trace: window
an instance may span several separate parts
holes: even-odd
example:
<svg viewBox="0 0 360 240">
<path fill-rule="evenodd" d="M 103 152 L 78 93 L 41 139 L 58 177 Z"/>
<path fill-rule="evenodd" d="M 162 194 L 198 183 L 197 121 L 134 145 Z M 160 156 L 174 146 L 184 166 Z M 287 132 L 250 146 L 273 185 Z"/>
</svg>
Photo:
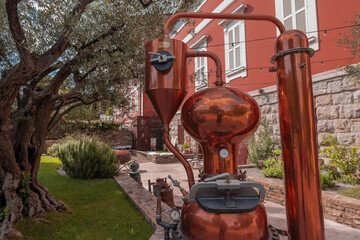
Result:
<svg viewBox="0 0 360 240">
<path fill-rule="evenodd" d="M 196 91 L 208 86 L 208 82 L 207 65 L 207 58 L 205 57 L 197 57 L 193 60 L 195 60 L 195 85 Z M 206 47 L 205 46 L 201 46 L 203 47 L 198 48 L 198 51 L 206 51 Z"/>
<path fill-rule="evenodd" d="M 130 100 L 129 107 L 129 113 L 128 113 L 130 117 L 131 117 L 133 110 L 133 95 L 131 92 L 130 97 L 129 102 Z"/>
<path fill-rule="evenodd" d="M 196 57 L 194 58 L 195 66 L 195 91 L 198 91 L 204 88 L 208 87 L 208 70 L 207 57 Z M 189 47 L 197 51 L 207 51 L 207 41 L 208 35 L 203 35 L 193 44 Z"/>
<path fill-rule="evenodd" d="M 234 79 L 247 76 L 246 65 L 246 59 L 245 36 L 245 22 L 241 20 L 231 21 L 227 20 L 219 21 L 219 25 L 223 25 L 224 29 L 225 57 L 225 69 L 226 81 L 227 83 Z M 246 4 L 240 4 L 232 13 L 236 13 L 240 14 L 244 13 L 247 6 Z"/>
<path fill-rule="evenodd" d="M 301 30 L 307 34 L 309 41 L 309 46 L 315 50 L 319 49 L 318 35 L 317 30 L 316 4 L 316 0 L 275 0 L 276 14 L 277 18 L 281 20 L 285 26 L 286 30 L 295 29 Z"/>
<path fill-rule="evenodd" d="M 139 90 L 136 90 L 135 93 L 135 115 L 138 114 L 139 110 L 138 112 L 139 108 Z"/>
</svg>

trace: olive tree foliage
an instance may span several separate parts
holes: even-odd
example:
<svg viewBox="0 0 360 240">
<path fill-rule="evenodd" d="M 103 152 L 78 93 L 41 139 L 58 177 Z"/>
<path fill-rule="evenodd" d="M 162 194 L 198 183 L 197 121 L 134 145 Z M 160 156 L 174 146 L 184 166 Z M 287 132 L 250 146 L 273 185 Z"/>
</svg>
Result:
<svg viewBox="0 0 360 240">
<path fill-rule="evenodd" d="M 351 25 L 355 25 L 351 28 L 350 33 L 344 33 L 344 37 L 340 39 L 339 39 L 338 43 L 340 44 L 347 49 L 352 51 L 352 56 L 359 59 L 360 57 L 360 13 L 356 11 L 355 15 L 355 19 L 349 21 Z M 357 65 L 347 66 L 346 65 L 345 70 L 349 75 L 352 79 L 354 79 L 359 85 L 360 81 L 360 64 L 355 64 Z"/>
<path fill-rule="evenodd" d="M 127 0 L 26 0 L 0 0 L 0 149 L 0 212 L 3 213 L 0 229 L 0 240 L 10 236 L 18 236 L 22 234 L 13 228 L 13 223 L 26 216 L 33 217 L 48 211 L 57 211 L 66 209 L 65 203 L 54 198 L 45 186 L 40 184 L 37 177 L 47 132 L 56 124 L 59 119 L 72 109 L 82 105 L 102 101 L 114 102 L 126 104 L 126 94 L 131 85 L 131 81 L 136 81 L 142 78 L 144 55 L 143 43 L 147 40 L 160 37 L 163 24 L 167 17 L 177 11 L 185 10 L 196 1 L 186 0 L 179 1 L 165 0 L 139 0 L 135 1 Z"/>
</svg>

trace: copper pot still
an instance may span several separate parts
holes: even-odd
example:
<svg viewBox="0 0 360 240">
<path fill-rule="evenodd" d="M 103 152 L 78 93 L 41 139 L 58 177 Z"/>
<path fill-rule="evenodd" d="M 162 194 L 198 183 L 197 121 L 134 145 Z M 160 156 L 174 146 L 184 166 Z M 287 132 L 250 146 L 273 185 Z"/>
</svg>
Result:
<svg viewBox="0 0 360 240">
<path fill-rule="evenodd" d="M 164 142 L 184 166 L 188 179 L 189 193 L 182 189 L 184 204 L 181 214 L 181 231 L 189 240 L 202 239 L 212 240 L 251 239 L 277 239 L 268 228 L 266 212 L 264 205 L 265 189 L 259 183 L 240 181 L 236 157 L 243 142 L 254 134 L 260 121 L 259 107 L 252 97 L 236 88 L 223 86 L 220 60 L 212 53 L 200 53 L 188 52 L 185 44 L 179 40 L 164 38 L 150 41 L 146 46 L 146 76 L 145 91 L 149 97 L 164 126 Z M 165 25 L 164 32 L 167 38 L 171 23 L 180 18 L 201 18 L 270 21 L 278 27 L 280 34 L 275 44 L 275 54 L 272 60 L 275 65 L 278 78 L 277 84 L 284 174 L 285 196 L 289 239 L 324 239 L 324 227 L 322 211 L 318 164 L 316 135 L 310 64 L 311 51 L 308 47 L 308 41 L 305 34 L 296 30 L 286 31 L 282 23 L 274 17 L 265 15 L 206 13 L 179 13 L 171 17 Z M 171 143 L 169 138 L 170 122 L 181 105 L 187 93 L 187 78 L 186 57 L 209 56 L 215 61 L 217 70 L 217 79 L 214 86 L 197 92 L 184 102 L 181 113 L 181 120 L 185 129 L 201 145 L 204 156 L 204 171 L 196 185 L 190 165 Z"/>
</svg>

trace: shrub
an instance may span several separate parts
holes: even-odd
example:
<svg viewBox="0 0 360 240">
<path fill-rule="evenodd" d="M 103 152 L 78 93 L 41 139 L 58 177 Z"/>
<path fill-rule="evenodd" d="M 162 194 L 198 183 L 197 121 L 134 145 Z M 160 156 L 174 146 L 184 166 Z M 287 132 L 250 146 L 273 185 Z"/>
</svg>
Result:
<svg viewBox="0 0 360 240">
<path fill-rule="evenodd" d="M 59 144 L 55 144 L 51 145 L 51 146 L 47 148 L 47 152 L 46 154 L 50 156 L 55 157 L 56 155 L 57 150 L 59 146 Z"/>
<path fill-rule="evenodd" d="M 332 189 L 336 188 L 336 183 L 335 185 L 334 181 L 329 175 L 320 173 L 321 189 L 328 189 L 328 188 Z"/>
<path fill-rule="evenodd" d="M 323 164 L 320 166 L 320 170 L 326 171 L 329 176 L 332 180 L 337 180 L 341 178 L 341 173 L 338 171 L 336 167 L 324 164 Z"/>
<path fill-rule="evenodd" d="M 324 147 L 323 150 L 320 150 L 320 154 L 324 157 L 330 158 L 330 162 L 336 167 L 340 169 L 341 173 L 349 177 L 357 178 L 357 173 L 360 169 L 360 153 L 357 146 L 353 147 L 348 147 L 344 144 L 341 144 L 329 134 L 325 134 L 323 138 L 323 142 L 321 143 Z"/>
<path fill-rule="evenodd" d="M 258 131 L 256 137 L 255 136 L 251 138 L 249 146 L 249 157 L 250 161 L 258 167 L 258 161 L 261 160 L 265 160 L 274 157 L 276 157 L 276 153 L 274 153 L 274 150 L 278 148 L 279 144 L 277 140 L 275 139 L 270 135 L 268 123 L 266 121 L 262 121 L 261 124 L 262 129 Z"/>
<path fill-rule="evenodd" d="M 264 164 L 263 171 L 263 175 L 266 177 L 283 178 L 283 172 L 282 161 L 280 160 L 276 157 L 272 157 L 272 158 L 265 160 L 263 164 Z"/>
<path fill-rule="evenodd" d="M 352 176 L 344 176 L 340 178 L 339 181 L 343 183 L 348 184 L 355 185 L 359 183 L 359 180 L 356 178 Z"/>
<path fill-rule="evenodd" d="M 63 166 L 64 171 L 71 177 L 74 178 L 86 179 L 93 178 L 108 178 L 113 176 L 118 168 L 116 161 L 116 153 L 111 149 L 109 145 L 99 142 L 97 138 L 87 137 L 84 136 L 77 140 L 75 139 L 70 139 L 58 147 L 57 155 L 61 161 Z"/>
</svg>

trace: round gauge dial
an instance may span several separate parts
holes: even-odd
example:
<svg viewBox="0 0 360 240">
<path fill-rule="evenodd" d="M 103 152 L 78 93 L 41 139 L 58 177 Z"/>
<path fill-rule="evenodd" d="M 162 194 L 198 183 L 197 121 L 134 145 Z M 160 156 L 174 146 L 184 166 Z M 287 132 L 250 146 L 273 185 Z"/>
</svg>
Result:
<svg viewBox="0 0 360 240">
<path fill-rule="evenodd" d="M 180 212 L 176 209 L 172 209 L 174 210 L 171 210 L 170 214 L 170 218 L 174 221 L 180 220 Z"/>
<path fill-rule="evenodd" d="M 229 151 L 226 149 L 224 148 L 220 150 L 219 153 L 219 154 L 221 158 L 225 158 L 229 156 Z"/>
</svg>

